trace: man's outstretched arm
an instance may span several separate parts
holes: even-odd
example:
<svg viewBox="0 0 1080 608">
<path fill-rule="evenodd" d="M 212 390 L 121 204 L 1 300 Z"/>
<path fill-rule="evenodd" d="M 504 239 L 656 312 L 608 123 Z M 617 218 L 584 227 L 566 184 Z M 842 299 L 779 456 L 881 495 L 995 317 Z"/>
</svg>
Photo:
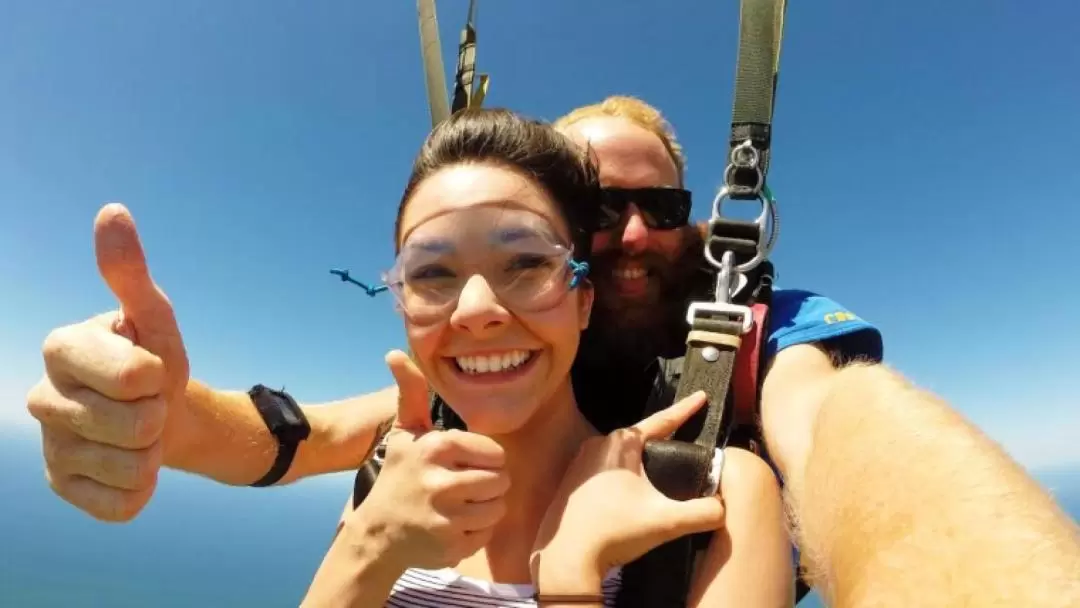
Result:
<svg viewBox="0 0 1080 608">
<path fill-rule="evenodd" d="M 155 491 L 159 469 L 163 465 L 193 473 L 227 484 L 248 485 L 265 475 L 276 457 L 277 445 L 246 391 L 216 391 L 194 380 L 182 379 L 181 391 L 170 397 L 162 391 L 162 378 L 168 375 L 168 363 L 113 331 L 115 312 L 52 331 L 43 348 L 46 372 L 27 397 L 28 411 L 40 422 L 47 481 L 60 497 L 101 521 L 130 521 L 145 507 Z M 282 483 L 317 474 L 356 468 L 368 453 L 380 423 L 393 416 L 396 406 L 396 386 L 367 395 L 327 404 L 302 407 L 312 427 L 308 440 L 302 442 Z"/>
<path fill-rule="evenodd" d="M 262 477 L 271 468 L 277 453 L 277 444 L 245 391 L 218 391 L 192 379 L 185 393 L 187 419 L 178 434 L 168 437 L 164 461 L 165 466 L 202 475 L 226 484 L 247 485 Z M 370 455 L 373 441 L 380 423 L 393 417 L 396 410 L 397 387 L 389 387 L 376 392 L 323 404 L 300 406 L 312 427 L 308 439 L 300 443 L 291 466 L 277 485 L 287 484 L 309 476 L 355 469 Z"/>
<path fill-rule="evenodd" d="M 1080 530 L 1044 490 L 996 444 L 937 397 L 919 389 L 882 364 L 837 365 L 826 351 L 816 345 L 799 345 L 780 351 L 767 374 L 763 390 L 762 415 L 766 444 L 782 472 L 808 578 L 833 606 L 1053 606 L 1080 605 Z"/>
</svg>

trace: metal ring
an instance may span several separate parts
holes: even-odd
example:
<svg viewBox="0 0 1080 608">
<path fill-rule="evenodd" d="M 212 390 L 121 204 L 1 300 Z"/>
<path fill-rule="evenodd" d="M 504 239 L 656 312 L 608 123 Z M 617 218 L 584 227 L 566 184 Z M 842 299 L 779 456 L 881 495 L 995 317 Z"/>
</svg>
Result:
<svg viewBox="0 0 1080 608">
<path fill-rule="evenodd" d="M 729 158 L 731 164 L 743 168 L 758 168 L 760 161 L 760 152 L 753 146 L 752 141 L 748 139 L 732 149 Z M 745 162 L 740 162 L 740 158 L 738 158 L 738 154 L 746 151 L 749 150 L 749 154 Z"/>
<path fill-rule="evenodd" d="M 729 164 L 725 169 L 723 175 L 724 188 L 729 188 L 733 178 L 733 172 L 738 169 L 747 167 L 739 167 L 733 164 Z M 764 176 L 760 169 L 756 169 L 756 181 L 751 191 L 756 195 L 760 193 L 764 185 Z"/>
</svg>

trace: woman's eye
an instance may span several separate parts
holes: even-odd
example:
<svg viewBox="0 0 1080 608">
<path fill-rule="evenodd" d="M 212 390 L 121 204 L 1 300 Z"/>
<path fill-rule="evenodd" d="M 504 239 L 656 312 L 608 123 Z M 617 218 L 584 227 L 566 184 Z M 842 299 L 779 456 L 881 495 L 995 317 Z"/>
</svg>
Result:
<svg viewBox="0 0 1080 608">
<path fill-rule="evenodd" d="M 411 271 L 408 276 L 410 281 L 419 281 L 435 279 L 449 278 L 453 278 L 453 273 L 445 267 L 437 265 L 426 265 Z"/>
<path fill-rule="evenodd" d="M 522 254 L 517 256 L 509 263 L 509 270 L 527 270 L 550 267 L 552 262 L 550 257 L 537 254 Z"/>
</svg>

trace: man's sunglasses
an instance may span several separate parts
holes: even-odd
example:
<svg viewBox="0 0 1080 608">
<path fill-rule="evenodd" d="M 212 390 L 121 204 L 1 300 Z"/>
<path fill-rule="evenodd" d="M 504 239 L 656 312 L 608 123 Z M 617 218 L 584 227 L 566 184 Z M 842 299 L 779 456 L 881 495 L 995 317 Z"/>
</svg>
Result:
<svg viewBox="0 0 1080 608">
<path fill-rule="evenodd" d="M 619 224 L 629 204 L 633 203 L 640 211 L 645 224 L 651 229 L 666 230 L 682 227 L 688 224 L 692 204 L 691 191 L 683 189 L 664 187 L 638 188 L 634 189 L 604 187 L 596 226 L 596 230 L 607 230 Z"/>
</svg>

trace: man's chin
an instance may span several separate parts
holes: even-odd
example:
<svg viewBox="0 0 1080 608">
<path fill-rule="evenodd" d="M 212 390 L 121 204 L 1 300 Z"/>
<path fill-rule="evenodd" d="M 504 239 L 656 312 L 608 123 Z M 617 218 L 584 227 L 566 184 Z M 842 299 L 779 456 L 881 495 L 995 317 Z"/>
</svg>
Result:
<svg viewBox="0 0 1080 608">
<path fill-rule="evenodd" d="M 618 331 L 639 332 L 648 332 L 658 325 L 658 317 L 662 314 L 659 310 L 655 299 L 648 300 L 642 299 L 641 301 L 631 302 L 622 302 L 620 307 L 610 313 L 611 317 L 616 322 L 612 323 Z"/>
<path fill-rule="evenodd" d="M 665 318 L 668 314 L 656 300 L 639 303 L 620 301 L 617 309 L 601 306 L 594 309 L 583 354 L 589 359 L 597 357 L 602 361 L 610 363 L 614 360 L 634 361 L 637 357 L 653 358 L 662 349 L 668 338 Z"/>
<path fill-rule="evenodd" d="M 598 294 L 603 294 L 608 297 L 598 296 L 598 304 L 610 313 L 617 314 L 621 317 L 637 314 L 648 314 L 651 309 L 655 313 L 655 308 L 661 297 L 661 291 L 657 285 L 652 283 L 625 285 L 615 282 L 611 284 L 598 286 L 597 290 Z"/>
</svg>

